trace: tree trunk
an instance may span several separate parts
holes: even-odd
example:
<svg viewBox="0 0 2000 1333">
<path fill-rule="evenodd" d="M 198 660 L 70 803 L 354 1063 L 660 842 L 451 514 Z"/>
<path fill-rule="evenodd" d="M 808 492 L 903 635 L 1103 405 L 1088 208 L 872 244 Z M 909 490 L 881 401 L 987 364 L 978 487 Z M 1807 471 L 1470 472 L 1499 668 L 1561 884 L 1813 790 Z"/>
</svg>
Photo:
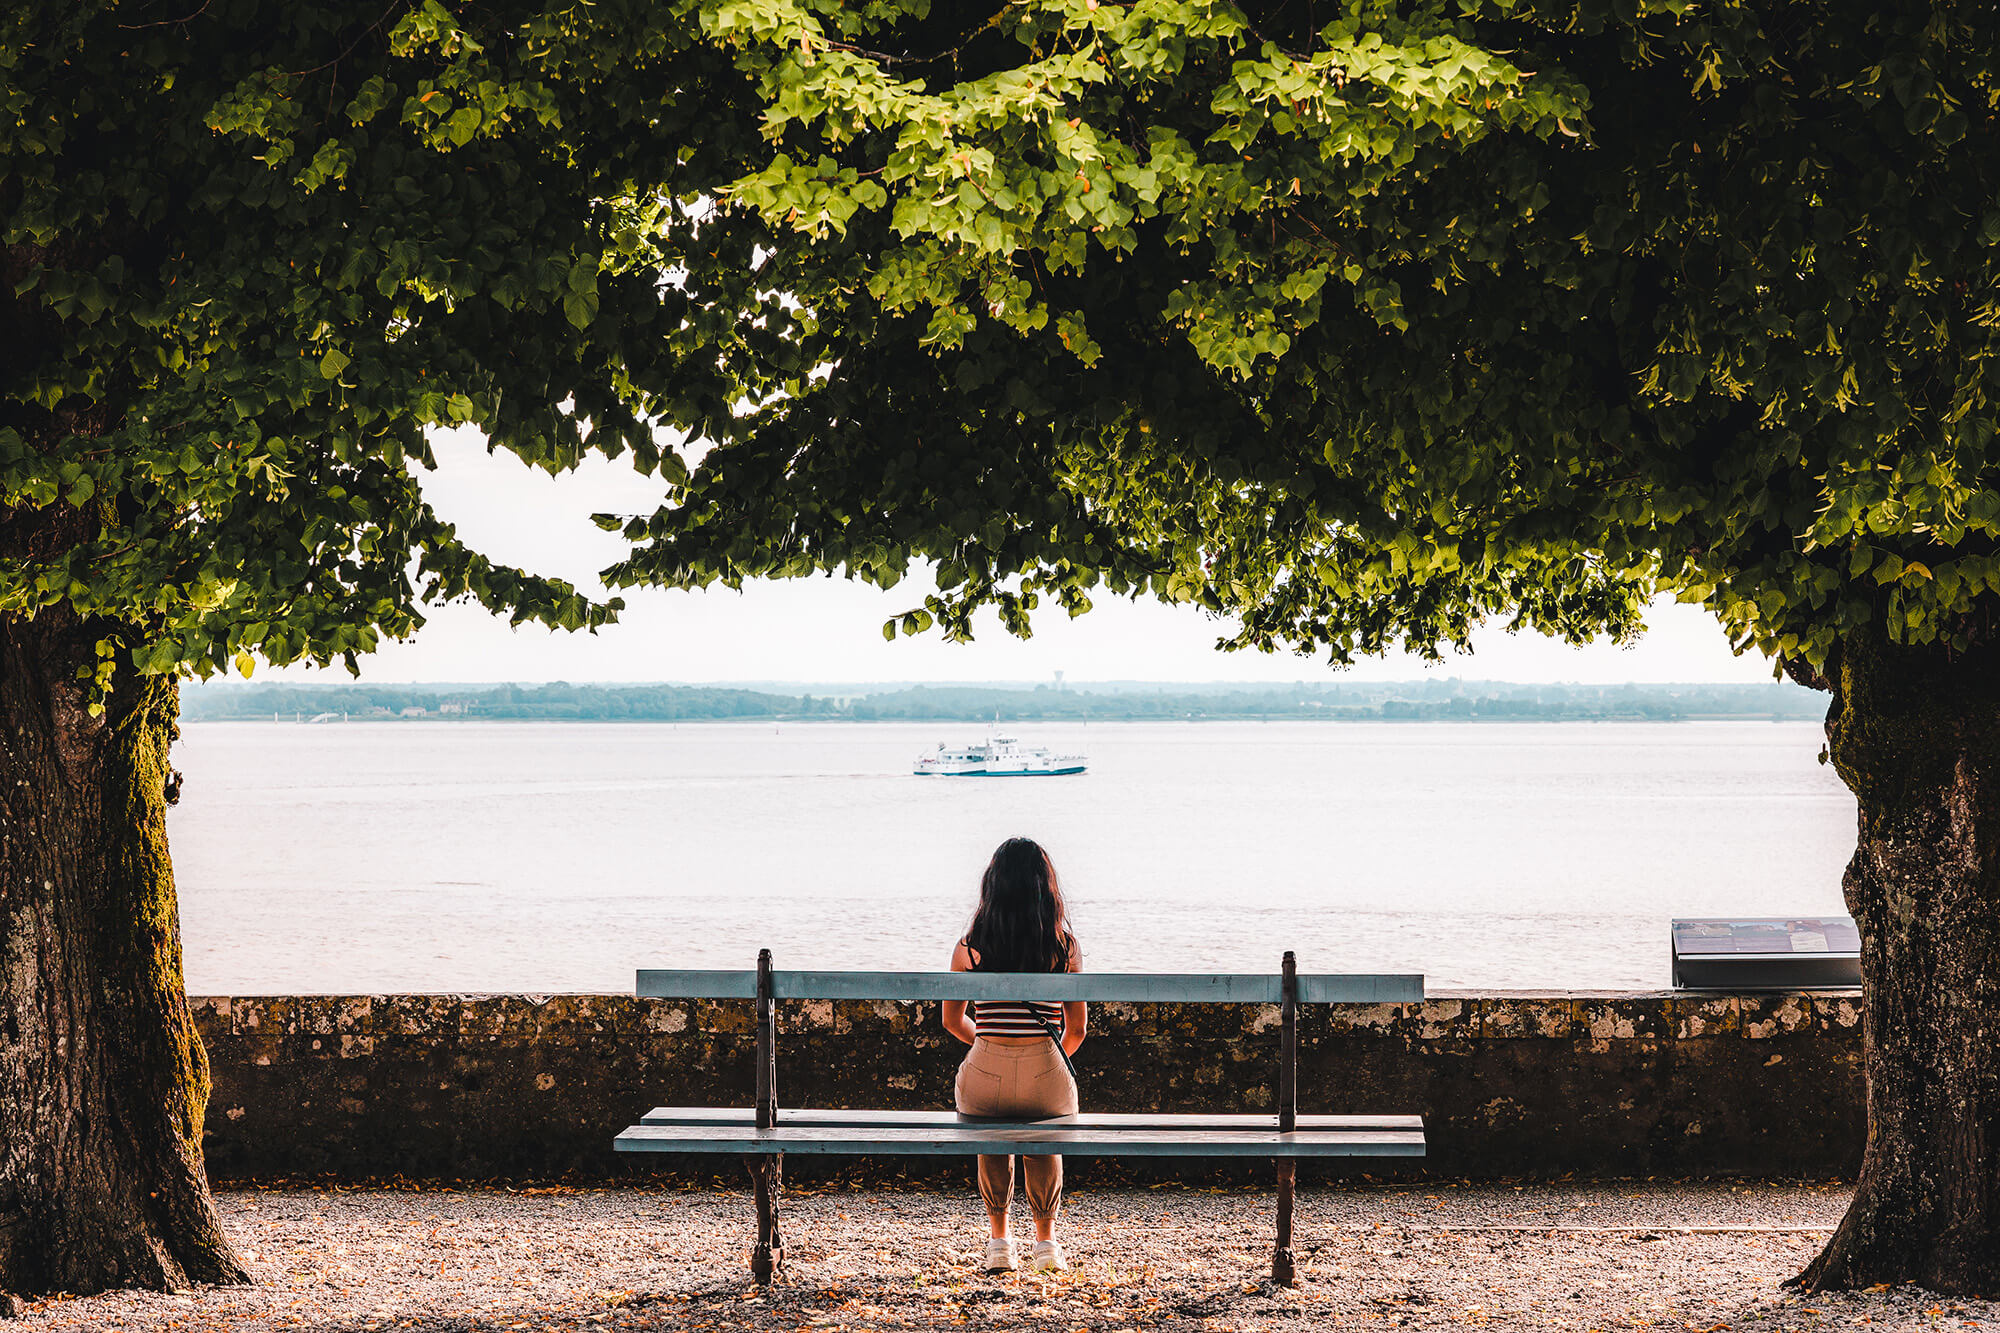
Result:
<svg viewBox="0 0 2000 1333">
<path fill-rule="evenodd" d="M 92 1292 L 115 1286 L 173 1288 L 192 1283 L 248 1280 L 222 1231 L 207 1187 L 201 1145 L 209 1072 L 185 999 L 177 911 L 165 829 L 169 747 L 177 732 L 178 689 L 170 678 L 138 677 L 122 666 L 112 695 L 95 717 L 78 668 L 94 667 L 97 627 L 55 610 L 28 621 L 0 615 L 0 1293 Z"/>
<path fill-rule="evenodd" d="M 1868 1091 L 1868 1138 L 1856 1195 L 1837 1233 L 1795 1283 L 1809 1291 L 1911 1281 L 1954 1295 L 2000 1296 L 2000 649 L 1984 645 L 1959 654 L 1857 637 L 1843 642 L 1831 679 L 1838 692 L 1827 722 L 1830 758 L 1859 801 L 1859 845 L 1843 879 L 1846 900 L 1860 930 L 1865 993 L 1864 1044 Z"/>
</svg>

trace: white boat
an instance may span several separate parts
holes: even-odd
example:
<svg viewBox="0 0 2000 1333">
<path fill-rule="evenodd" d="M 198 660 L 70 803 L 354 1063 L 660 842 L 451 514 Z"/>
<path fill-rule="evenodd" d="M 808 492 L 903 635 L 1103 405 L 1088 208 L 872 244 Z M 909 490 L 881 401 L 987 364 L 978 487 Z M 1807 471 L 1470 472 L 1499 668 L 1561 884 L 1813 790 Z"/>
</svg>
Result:
<svg viewBox="0 0 2000 1333">
<path fill-rule="evenodd" d="M 1024 746 L 1014 737 L 992 736 L 983 744 L 954 747 L 941 742 L 935 751 L 921 755 L 914 761 L 913 772 L 919 776 L 1049 776 L 1078 774 L 1086 771 L 1086 756 L 1074 754 L 1057 754 L 1042 746 Z"/>
</svg>

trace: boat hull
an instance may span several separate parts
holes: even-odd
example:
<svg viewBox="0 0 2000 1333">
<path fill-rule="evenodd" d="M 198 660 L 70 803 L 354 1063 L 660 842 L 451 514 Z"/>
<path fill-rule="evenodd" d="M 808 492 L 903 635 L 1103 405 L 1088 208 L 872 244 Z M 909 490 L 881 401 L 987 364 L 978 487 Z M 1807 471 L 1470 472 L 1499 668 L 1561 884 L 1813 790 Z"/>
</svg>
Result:
<svg viewBox="0 0 2000 1333">
<path fill-rule="evenodd" d="M 1084 755 L 1058 753 L 1042 746 L 1024 746 L 1012 737 L 993 736 L 985 744 L 953 746 L 941 743 L 935 751 L 919 755 L 914 762 L 912 771 L 915 776 L 953 777 L 1030 777 L 1075 775 L 1085 771 L 1088 759 Z"/>
<path fill-rule="evenodd" d="M 912 771 L 916 776 L 939 777 L 1017 777 L 1062 776 L 1080 774 L 1086 772 L 1087 764 L 1078 764 L 1071 766 L 1031 769 L 968 769 L 916 768 Z"/>
</svg>

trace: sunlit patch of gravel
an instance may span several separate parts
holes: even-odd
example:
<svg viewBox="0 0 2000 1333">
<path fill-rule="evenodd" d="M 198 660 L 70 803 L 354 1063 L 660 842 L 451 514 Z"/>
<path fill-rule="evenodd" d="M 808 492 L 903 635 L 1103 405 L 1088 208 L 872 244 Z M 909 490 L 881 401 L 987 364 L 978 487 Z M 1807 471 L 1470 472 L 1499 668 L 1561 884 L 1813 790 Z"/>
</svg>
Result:
<svg viewBox="0 0 2000 1333">
<path fill-rule="evenodd" d="M 1277 1288 L 1267 1280 L 1275 1201 L 1270 1193 L 1230 1188 L 1072 1188 L 1064 1230 L 1072 1271 L 1048 1276 L 979 1272 L 984 1220 L 969 1184 L 965 1192 L 837 1186 L 786 1197 L 787 1271 L 761 1291 L 744 1270 L 752 1223 L 748 1194 L 724 1189 L 231 1190 L 218 1195 L 226 1225 L 256 1274 L 256 1286 L 35 1301 L 8 1332 L 197 1333 L 202 1330 L 474 1333 L 554 1329 L 791 1330 L 1201 1330 L 1206 1333 L 1352 1328 L 1818 1330 L 2000 1328 L 2000 1303 L 1950 1300 L 1912 1288 L 1802 1298 L 1779 1285 L 1809 1260 L 1846 1206 L 1845 1186 L 1653 1182 L 1305 1190 L 1298 1215 L 1299 1288 Z"/>
</svg>

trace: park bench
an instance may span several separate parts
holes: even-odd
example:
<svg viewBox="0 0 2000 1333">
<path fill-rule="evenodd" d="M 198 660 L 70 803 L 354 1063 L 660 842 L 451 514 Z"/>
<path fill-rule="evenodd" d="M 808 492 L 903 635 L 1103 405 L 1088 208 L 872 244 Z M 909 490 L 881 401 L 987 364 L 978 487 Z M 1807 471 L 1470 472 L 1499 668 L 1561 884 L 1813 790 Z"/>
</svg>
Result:
<svg viewBox="0 0 2000 1333">
<path fill-rule="evenodd" d="M 755 1000 L 755 1106 L 731 1108 L 657 1107 L 615 1138 L 615 1150 L 634 1153 L 743 1154 L 749 1162 L 759 1227 L 750 1269 L 764 1283 L 783 1264 L 778 1212 L 783 1154 L 1159 1156 L 1270 1158 L 1277 1162 L 1277 1231 L 1271 1275 L 1280 1283 L 1293 1284 L 1292 1221 L 1296 1159 L 1303 1157 L 1416 1157 L 1426 1153 L 1422 1119 L 1415 1115 L 1299 1115 L 1296 1110 L 1297 1010 L 1302 1003 L 1410 1003 L 1423 1000 L 1422 975 L 1299 975 L 1289 950 L 1278 974 L 1177 974 L 774 971 L 765 949 L 755 971 L 639 970 L 636 990 L 639 997 Z M 977 1119 L 946 1111 L 779 1109 L 776 1094 L 776 1000 L 860 1000 L 935 1001 L 977 1000 L 1279 1004 L 1277 1106 L 1274 1112 L 1245 1114 L 1091 1113 L 1026 1122 Z"/>
</svg>

